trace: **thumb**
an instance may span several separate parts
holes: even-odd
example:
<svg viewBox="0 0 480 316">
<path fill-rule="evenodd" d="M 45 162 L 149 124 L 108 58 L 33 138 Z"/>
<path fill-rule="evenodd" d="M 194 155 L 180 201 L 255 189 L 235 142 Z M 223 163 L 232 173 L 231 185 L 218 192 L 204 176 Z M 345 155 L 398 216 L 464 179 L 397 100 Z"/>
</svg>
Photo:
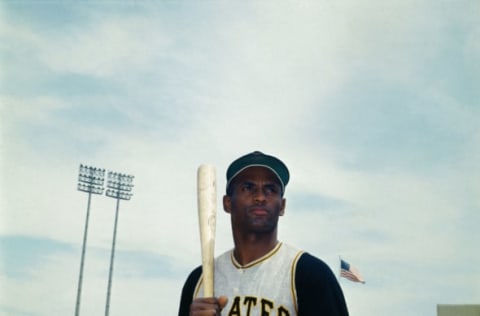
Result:
<svg viewBox="0 0 480 316">
<path fill-rule="evenodd" d="M 226 305 L 228 301 L 228 300 L 227 296 L 220 296 L 218 299 L 218 303 L 221 309 L 223 309 Z"/>
</svg>

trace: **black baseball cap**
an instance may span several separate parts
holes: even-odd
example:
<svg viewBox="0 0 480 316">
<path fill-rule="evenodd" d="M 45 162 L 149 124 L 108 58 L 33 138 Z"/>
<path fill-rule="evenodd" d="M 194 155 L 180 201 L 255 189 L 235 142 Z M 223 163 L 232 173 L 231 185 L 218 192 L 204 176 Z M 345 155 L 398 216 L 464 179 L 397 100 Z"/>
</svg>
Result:
<svg viewBox="0 0 480 316">
<path fill-rule="evenodd" d="M 288 169 L 284 163 L 279 159 L 273 156 L 265 154 L 259 151 L 255 151 L 239 158 L 232 162 L 228 168 L 226 173 L 227 183 L 227 188 L 228 188 L 233 179 L 240 173 L 247 168 L 257 166 L 266 168 L 272 171 L 277 177 L 282 187 L 283 192 L 289 180 L 289 173 Z"/>
</svg>

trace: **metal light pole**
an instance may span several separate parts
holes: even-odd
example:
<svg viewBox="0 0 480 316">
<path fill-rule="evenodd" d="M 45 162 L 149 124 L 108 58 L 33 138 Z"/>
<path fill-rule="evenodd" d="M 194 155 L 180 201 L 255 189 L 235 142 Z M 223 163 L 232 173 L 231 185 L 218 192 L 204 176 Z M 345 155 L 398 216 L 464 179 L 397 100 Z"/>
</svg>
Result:
<svg viewBox="0 0 480 316">
<path fill-rule="evenodd" d="M 81 257 L 80 269 L 78 286 L 75 312 L 75 316 L 79 316 L 80 310 L 81 291 L 82 287 L 83 275 L 84 262 L 86 245 L 88 228 L 89 218 L 91 199 L 91 194 L 103 194 L 104 188 L 103 189 L 105 169 L 96 168 L 87 166 L 80 164 L 79 170 L 78 187 L 77 187 L 79 191 L 88 192 L 87 212 L 84 231 L 83 242 Z"/>
<path fill-rule="evenodd" d="M 133 176 L 114 172 L 108 172 L 108 179 L 106 195 L 113 198 L 117 198 L 115 219 L 112 245 L 110 263 L 109 276 L 106 301 L 105 316 L 109 316 L 111 289 L 113 270 L 114 257 L 116 236 L 118 219 L 119 208 L 120 200 L 129 200 L 132 196 L 131 192 L 133 187 Z"/>
</svg>

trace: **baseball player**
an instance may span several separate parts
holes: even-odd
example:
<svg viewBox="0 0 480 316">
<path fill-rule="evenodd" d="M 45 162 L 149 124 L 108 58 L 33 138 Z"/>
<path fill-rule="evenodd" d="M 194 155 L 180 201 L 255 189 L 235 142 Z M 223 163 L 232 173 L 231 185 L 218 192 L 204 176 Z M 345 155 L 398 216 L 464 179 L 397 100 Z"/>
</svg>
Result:
<svg viewBox="0 0 480 316">
<path fill-rule="evenodd" d="M 202 266 L 197 267 L 188 277 L 183 287 L 178 316 L 268 316 L 322 316 L 347 316 L 348 312 L 344 296 L 337 280 L 330 268 L 321 260 L 301 250 L 277 240 L 277 226 L 279 217 L 284 215 L 286 203 L 284 196 L 285 188 L 289 180 L 289 171 L 285 164 L 277 158 L 257 151 L 241 157 L 231 163 L 227 170 L 227 187 L 223 202 L 224 211 L 230 214 L 234 244 L 234 248 L 215 258 L 214 290 L 217 297 L 203 297 L 202 288 Z"/>
</svg>

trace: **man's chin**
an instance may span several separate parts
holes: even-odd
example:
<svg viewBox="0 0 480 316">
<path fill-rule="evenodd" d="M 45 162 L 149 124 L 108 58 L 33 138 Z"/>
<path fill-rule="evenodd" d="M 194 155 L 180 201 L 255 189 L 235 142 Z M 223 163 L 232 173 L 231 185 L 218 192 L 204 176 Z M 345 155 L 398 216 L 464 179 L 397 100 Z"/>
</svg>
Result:
<svg viewBox="0 0 480 316">
<path fill-rule="evenodd" d="M 250 226 L 250 231 L 252 232 L 259 233 L 263 233 L 268 234 L 274 232 L 276 228 L 276 225 L 272 225 L 272 223 L 270 223 L 263 221 L 257 221 L 259 220 L 252 222 Z"/>
</svg>

